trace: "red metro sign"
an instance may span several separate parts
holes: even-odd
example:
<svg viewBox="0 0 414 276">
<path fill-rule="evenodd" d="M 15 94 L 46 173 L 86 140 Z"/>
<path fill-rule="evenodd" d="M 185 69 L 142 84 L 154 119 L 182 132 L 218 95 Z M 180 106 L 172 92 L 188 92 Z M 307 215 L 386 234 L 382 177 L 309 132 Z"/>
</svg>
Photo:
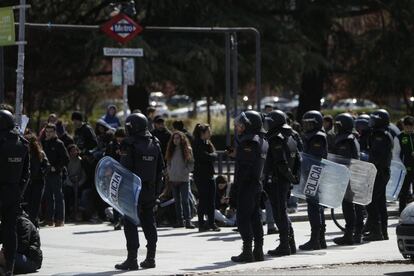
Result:
<svg viewBox="0 0 414 276">
<path fill-rule="evenodd" d="M 114 39 L 121 43 L 125 43 L 131 40 L 143 31 L 143 27 L 142 27 L 131 18 L 124 14 L 120 13 L 107 22 L 101 26 L 101 30 L 109 36 Z"/>
</svg>

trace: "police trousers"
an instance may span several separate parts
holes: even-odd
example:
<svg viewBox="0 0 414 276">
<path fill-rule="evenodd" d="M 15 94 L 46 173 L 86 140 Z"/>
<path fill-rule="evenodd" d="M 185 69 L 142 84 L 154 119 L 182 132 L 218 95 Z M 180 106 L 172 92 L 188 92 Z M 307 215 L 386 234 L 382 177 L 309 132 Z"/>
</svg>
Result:
<svg viewBox="0 0 414 276">
<path fill-rule="evenodd" d="M 326 228 L 325 222 L 324 211 L 324 207 L 320 206 L 316 201 L 308 198 L 306 201 L 307 201 L 307 211 L 309 220 L 311 227 L 312 230 L 315 230 L 320 231 Z"/>
<path fill-rule="evenodd" d="M 138 202 L 138 214 L 140 221 L 141 226 L 144 233 L 145 238 L 147 241 L 147 249 L 155 251 L 156 247 L 157 239 L 157 232 L 153 209 L 155 204 L 155 195 L 153 190 L 148 183 L 143 183 L 142 188 Z M 126 218 L 124 220 L 124 232 L 126 239 L 126 244 L 128 252 L 131 252 L 136 255 L 137 251 L 140 246 L 137 226 Z"/>
<path fill-rule="evenodd" d="M 372 201 L 367 207 L 368 218 L 374 226 L 380 225 L 384 230 L 388 227 L 388 218 L 386 202 L 386 186 L 390 178 L 390 168 L 377 168 L 377 174 L 375 180 Z"/>
<path fill-rule="evenodd" d="M 361 233 L 362 231 L 363 226 L 364 222 L 364 211 L 365 207 L 358 204 L 355 204 L 351 202 L 344 200 L 342 204 L 342 208 L 344 217 L 346 223 L 345 227 L 347 232 L 351 233 L 355 232 L 357 233 Z"/>
<path fill-rule="evenodd" d="M 5 185 L 1 187 L 2 183 L 0 183 L 0 200 L 1 228 L 1 239 L 3 242 L 4 255 L 6 260 L 6 270 L 12 270 L 14 265 L 16 255 L 17 247 L 17 236 L 16 229 L 17 219 L 17 215 L 19 207 L 19 189 L 17 186 L 13 186 Z"/>
<path fill-rule="evenodd" d="M 263 243 L 263 230 L 261 218 L 261 209 L 260 205 L 262 192 L 257 189 L 248 188 L 244 187 L 239 187 L 238 195 L 237 200 L 237 223 L 239 232 L 244 243 L 251 243 L 254 238 L 255 243 Z"/>
<path fill-rule="evenodd" d="M 291 222 L 288 216 L 287 207 L 288 195 L 290 191 L 290 183 L 279 182 L 277 183 L 272 183 L 270 188 L 269 186 L 270 194 L 269 193 L 274 219 L 279 230 L 281 240 L 282 239 L 288 239 L 289 233 L 291 226 Z"/>
</svg>

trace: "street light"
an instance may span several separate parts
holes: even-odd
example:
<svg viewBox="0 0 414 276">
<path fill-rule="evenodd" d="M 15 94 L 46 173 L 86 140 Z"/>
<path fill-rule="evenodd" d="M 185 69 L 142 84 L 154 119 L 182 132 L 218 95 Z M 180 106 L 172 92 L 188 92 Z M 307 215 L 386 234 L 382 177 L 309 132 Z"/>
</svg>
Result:
<svg viewBox="0 0 414 276">
<path fill-rule="evenodd" d="M 414 102 L 414 96 L 412 96 L 409 98 L 410 102 Z"/>
<path fill-rule="evenodd" d="M 248 100 L 248 96 L 244 96 L 243 99 L 244 102 L 247 102 Z"/>
</svg>

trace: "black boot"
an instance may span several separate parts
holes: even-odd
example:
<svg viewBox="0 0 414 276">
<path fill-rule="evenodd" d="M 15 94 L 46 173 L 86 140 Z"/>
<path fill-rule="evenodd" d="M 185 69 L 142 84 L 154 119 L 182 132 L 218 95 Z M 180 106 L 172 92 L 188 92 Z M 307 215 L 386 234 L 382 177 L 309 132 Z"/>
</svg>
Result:
<svg viewBox="0 0 414 276">
<path fill-rule="evenodd" d="M 316 229 L 316 228 L 311 230 L 311 238 L 308 242 L 304 244 L 299 246 L 299 249 L 302 250 L 306 251 L 315 250 L 319 250 L 321 249 L 320 240 L 320 229 Z"/>
<path fill-rule="evenodd" d="M 342 237 L 338 237 L 333 239 L 333 242 L 338 245 L 353 245 L 354 243 L 353 234 L 352 236 L 352 231 L 348 230 L 346 230 L 344 235 Z"/>
<path fill-rule="evenodd" d="M 320 240 L 320 247 L 321 249 L 325 249 L 327 248 L 327 244 L 325 238 L 326 227 L 324 226 L 322 227 L 321 228 L 319 242 Z"/>
<path fill-rule="evenodd" d="M 280 235 L 280 243 L 278 247 L 275 247 L 277 248 L 273 250 L 269 250 L 268 253 L 269 255 L 277 257 L 291 255 L 291 251 L 289 241 L 289 236 L 287 235 Z"/>
<path fill-rule="evenodd" d="M 295 241 L 293 228 L 291 226 L 289 233 L 289 242 L 290 250 L 292 255 L 295 254 L 296 254 L 297 248 L 296 250 L 296 245 Z"/>
<path fill-rule="evenodd" d="M 353 236 L 354 245 L 355 244 L 361 244 L 362 242 L 362 231 L 360 230 L 358 231 L 357 229 Z"/>
<path fill-rule="evenodd" d="M 384 240 L 384 238 L 381 229 L 379 225 L 376 225 L 371 227 L 371 232 L 362 239 L 365 241 L 379 241 Z"/>
<path fill-rule="evenodd" d="M 155 258 L 156 248 L 154 247 L 150 247 L 152 248 L 147 247 L 147 252 L 146 259 L 142 262 L 140 264 L 141 267 L 147 269 L 151 268 L 155 268 L 156 266 L 155 262 Z"/>
<path fill-rule="evenodd" d="M 254 242 L 254 246 L 253 253 L 254 261 L 258 262 L 260 261 L 264 261 L 263 244 L 263 239 Z"/>
<path fill-rule="evenodd" d="M 137 252 L 133 252 L 131 250 L 128 254 L 127 258 L 123 263 L 115 265 L 115 269 L 122 270 L 138 270 L 137 256 Z"/>
<path fill-rule="evenodd" d="M 250 242 L 243 242 L 243 250 L 240 255 L 231 257 L 231 259 L 233 262 L 242 263 L 253 262 L 254 260 L 253 254 L 252 251 L 252 243 Z"/>
</svg>

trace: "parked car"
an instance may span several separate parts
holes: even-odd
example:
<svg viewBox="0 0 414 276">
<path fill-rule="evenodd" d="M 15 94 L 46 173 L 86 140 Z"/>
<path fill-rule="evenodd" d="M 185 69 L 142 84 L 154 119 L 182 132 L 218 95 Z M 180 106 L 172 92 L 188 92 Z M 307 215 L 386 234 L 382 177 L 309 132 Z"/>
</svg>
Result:
<svg viewBox="0 0 414 276">
<path fill-rule="evenodd" d="M 157 103 L 166 103 L 167 101 L 167 99 L 163 92 L 157 91 L 159 92 L 151 92 L 149 96 L 149 99 L 150 103 L 156 102 Z"/>
<path fill-rule="evenodd" d="M 188 118 L 193 111 L 193 104 L 188 105 L 188 106 L 176 109 L 170 112 L 170 116 L 171 118 L 182 119 Z M 214 116 L 220 115 L 225 113 L 226 107 L 225 105 L 214 101 L 212 101 L 210 105 L 210 114 Z M 196 102 L 197 114 L 206 114 L 207 112 L 207 101 L 205 100 L 200 100 Z"/>
<path fill-rule="evenodd" d="M 160 115 L 166 118 L 169 118 L 170 114 L 170 111 L 165 103 L 159 102 L 154 102 L 154 101 L 149 104 L 152 106 L 156 109 L 155 113 L 156 115 Z M 117 113 L 117 117 L 123 119 L 124 117 L 124 111 L 122 110 Z M 130 115 L 131 112 L 128 108 L 127 112 L 127 116 Z"/>
<path fill-rule="evenodd" d="M 399 223 L 396 228 L 397 240 L 398 249 L 404 258 L 414 260 L 414 202 L 406 206 L 406 207 L 402 212 L 400 216 Z"/>
<path fill-rule="evenodd" d="M 378 105 L 371 101 L 367 99 L 349 98 L 348 99 L 344 99 L 340 100 L 336 103 L 333 105 L 333 109 L 357 110 L 360 109 L 373 109 L 378 108 Z"/>
<path fill-rule="evenodd" d="M 187 95 L 175 95 L 173 96 L 167 100 L 167 103 L 168 105 L 176 107 L 183 106 L 191 104 L 191 98 Z"/>
</svg>

